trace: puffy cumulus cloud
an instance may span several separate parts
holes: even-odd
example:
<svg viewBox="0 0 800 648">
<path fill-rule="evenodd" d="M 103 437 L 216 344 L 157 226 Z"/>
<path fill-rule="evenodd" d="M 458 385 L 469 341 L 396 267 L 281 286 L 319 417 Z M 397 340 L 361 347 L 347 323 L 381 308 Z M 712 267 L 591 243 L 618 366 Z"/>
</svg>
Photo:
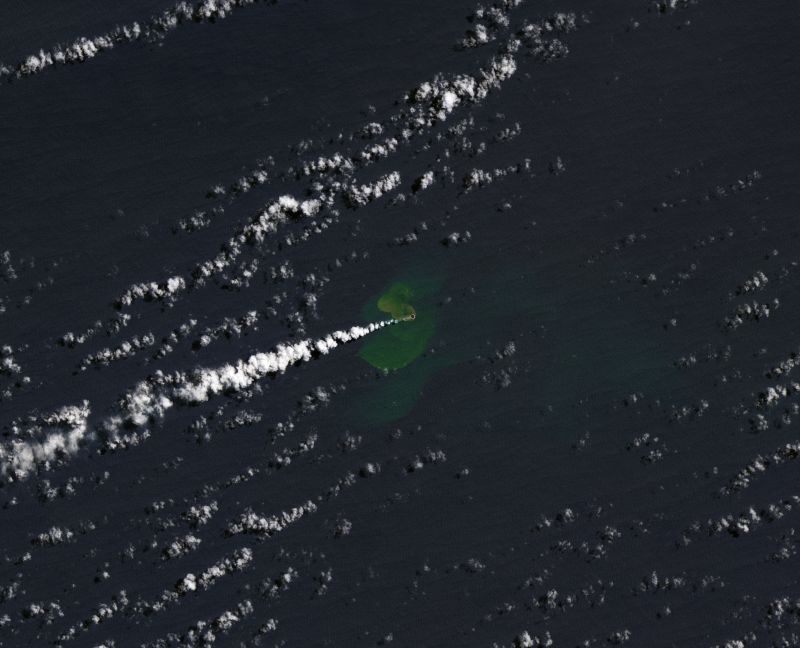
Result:
<svg viewBox="0 0 800 648">
<path fill-rule="evenodd" d="M 17 280 L 18 276 L 11 262 L 11 254 L 10 250 L 5 250 L 0 253 L 0 279 L 9 282 Z"/>
<path fill-rule="evenodd" d="M 112 349 L 107 347 L 93 354 L 86 356 L 81 363 L 81 370 L 84 370 L 91 366 L 106 366 L 116 361 L 134 356 L 138 351 L 151 346 L 155 343 L 155 338 L 151 331 L 141 336 L 135 335 L 129 340 L 123 341 L 118 348 Z"/>
<path fill-rule="evenodd" d="M 554 35 L 575 30 L 577 17 L 572 13 L 558 13 L 546 19 L 535 23 L 525 23 L 521 29 L 504 41 L 497 55 L 492 57 L 475 75 L 461 74 L 449 78 L 439 75 L 421 84 L 404 96 L 408 109 L 397 121 L 404 121 L 403 139 L 409 139 L 416 132 L 443 121 L 457 108 L 464 103 L 477 103 L 486 98 L 491 91 L 498 88 L 516 72 L 517 66 L 515 55 L 525 46 L 529 55 L 545 61 L 561 57 L 568 53 L 568 48 Z M 481 27 L 464 41 L 464 46 L 476 46 L 490 40 L 489 32 L 485 27 Z M 494 18 L 495 31 L 505 27 L 508 22 L 503 18 L 515 3 L 502 3 L 505 7 L 495 7 Z M 480 18 L 491 17 L 487 13 Z"/>
<path fill-rule="evenodd" d="M 234 9 L 254 4 L 261 0 L 203 0 L 195 3 L 183 1 L 142 23 L 134 22 L 128 25 L 118 26 L 106 33 L 89 38 L 79 37 L 69 44 L 58 44 L 47 50 L 41 49 L 37 52 L 29 55 L 23 61 L 11 66 L 0 65 L 0 78 L 18 79 L 38 74 L 51 67 L 86 62 L 118 45 L 143 40 L 150 41 L 160 39 L 183 24 L 194 22 L 213 22 L 227 17 Z"/>
<path fill-rule="evenodd" d="M 302 174 L 299 170 L 297 175 L 303 175 L 308 176 L 315 174 L 337 173 L 343 175 L 351 175 L 355 168 L 355 164 L 352 159 L 338 152 L 328 157 L 321 156 L 314 160 L 307 161 L 302 168 Z"/>
<path fill-rule="evenodd" d="M 192 272 L 192 276 L 199 286 L 205 279 L 223 271 L 233 263 L 242 253 L 244 245 L 252 245 L 262 243 L 268 235 L 277 231 L 279 225 L 286 223 L 289 219 L 311 218 L 319 214 L 324 205 L 323 201 L 318 198 L 311 198 L 301 201 L 290 195 L 283 195 L 269 203 L 241 230 L 224 244 L 222 250 L 213 258 L 198 264 Z"/>
<path fill-rule="evenodd" d="M 11 426 L 11 440 L 0 446 L 0 475 L 9 480 L 21 480 L 40 467 L 46 468 L 56 461 L 76 453 L 81 445 L 92 436 L 88 426 L 88 420 L 91 410 L 88 401 L 84 401 L 79 405 L 65 406 L 51 413 L 38 417 L 32 417 L 24 422 L 14 422 Z"/>
<path fill-rule="evenodd" d="M 59 636 L 59 642 L 66 642 L 75 639 L 81 634 L 125 611 L 136 614 L 149 615 L 163 612 L 176 603 L 184 596 L 193 592 L 207 590 L 226 575 L 243 570 L 253 563 L 253 551 L 247 547 L 242 547 L 225 556 L 199 574 L 187 573 L 170 589 L 165 590 L 156 599 L 148 601 L 140 599 L 134 602 L 129 599 L 125 590 L 121 590 L 109 603 L 102 603 L 88 618 L 73 625 Z M 219 622 L 219 630 L 230 628 L 229 622 L 233 620 L 227 616 Z"/>
<path fill-rule="evenodd" d="M 89 616 L 74 624 L 59 635 L 58 640 L 61 643 L 73 640 L 81 634 L 86 632 L 106 622 L 127 609 L 130 603 L 126 590 L 121 590 L 111 597 L 110 601 L 104 602 L 97 606 Z M 113 648 L 113 642 L 109 647 Z"/>
<path fill-rule="evenodd" d="M 76 334 L 70 330 L 57 339 L 58 344 L 65 347 L 72 348 L 85 343 L 101 331 L 105 330 L 106 334 L 110 337 L 117 334 L 130 323 L 131 316 L 125 313 L 121 313 L 109 319 L 105 324 L 101 320 L 96 321 L 93 325 L 81 333 Z"/>
<path fill-rule="evenodd" d="M 234 551 L 231 555 L 223 558 L 219 561 L 202 572 L 199 576 L 195 577 L 192 573 L 187 574 L 183 579 L 176 584 L 176 591 L 180 594 L 199 589 L 205 590 L 211 587 L 219 579 L 228 574 L 245 569 L 253 560 L 253 552 L 248 546 Z"/>
<path fill-rule="evenodd" d="M 222 336 L 229 338 L 234 337 L 239 337 L 250 330 L 256 329 L 260 316 L 258 311 L 252 310 L 237 318 L 225 317 L 222 323 L 212 327 L 206 327 L 196 340 L 193 343 L 193 348 L 198 349 L 206 347 L 214 340 Z M 282 271 L 288 271 L 288 263 L 287 266 L 283 266 L 277 271 L 273 268 L 273 277 Z"/>
<path fill-rule="evenodd" d="M 140 434 L 136 430 L 162 418 L 176 404 L 199 404 L 220 393 L 243 391 L 265 376 L 283 373 L 291 366 L 327 354 L 338 346 L 351 342 L 399 321 L 390 319 L 336 331 L 316 340 L 308 339 L 289 344 L 279 344 L 273 351 L 257 353 L 233 363 L 214 368 L 198 368 L 190 372 L 165 373 L 159 370 L 133 387 L 118 401 L 116 411 L 104 419 L 99 426 L 106 446 L 112 449 L 138 444 L 150 434 L 147 430 Z M 37 450 L 31 443 L 19 447 L 19 451 L 9 453 L 9 457 L 17 457 L 16 464 L 32 467 L 33 458 L 27 458 Z M 86 433 L 86 423 L 84 419 L 82 428 L 77 428 L 76 437 L 81 439 Z M 0 454 L 0 460 L 10 465 L 10 459 L 6 461 Z M 27 476 L 29 469 L 19 473 Z"/>
<path fill-rule="evenodd" d="M 250 600 L 245 599 L 230 610 L 226 610 L 218 616 L 210 620 L 200 620 L 195 623 L 184 632 L 180 634 L 173 632 L 152 642 L 141 644 L 141 648 L 208 648 L 214 645 L 219 637 L 230 631 L 237 624 L 254 613 L 254 606 Z"/>
<path fill-rule="evenodd" d="M 163 548 L 162 553 L 162 560 L 169 560 L 181 557 L 197 549 L 201 543 L 201 539 L 192 534 L 188 534 L 175 538 L 172 542 Z"/>
<path fill-rule="evenodd" d="M 12 347 L 8 345 L 0 346 L 0 375 L 11 375 L 21 373 L 21 368 L 13 356 L 13 351 Z"/>
<path fill-rule="evenodd" d="M 197 506 L 193 505 L 188 510 L 183 513 L 181 517 L 188 522 L 191 527 L 196 529 L 208 523 L 218 510 L 218 504 L 215 499 L 208 504 Z"/>
<path fill-rule="evenodd" d="M 568 54 L 567 48 L 556 36 L 576 29 L 576 17 L 574 13 L 556 13 L 547 18 L 533 23 L 525 21 L 520 29 L 505 36 L 499 46 L 497 54 L 474 74 L 458 74 L 448 78 L 439 75 L 418 85 L 404 95 L 402 109 L 380 122 L 368 122 L 349 135 L 349 140 L 361 139 L 372 140 L 383 136 L 382 142 L 368 143 L 362 150 L 349 153 L 337 152 L 305 161 L 298 166 L 289 168 L 289 174 L 299 178 L 313 176 L 322 181 L 326 175 L 332 193 L 328 197 L 341 194 L 347 199 L 347 193 L 353 183 L 337 182 L 333 178 L 351 178 L 356 171 L 396 152 L 401 144 L 448 116 L 453 110 L 466 103 L 476 104 L 486 97 L 491 89 L 497 88 L 516 71 L 515 57 L 522 47 L 526 48 L 526 55 L 546 61 Z M 510 30 L 510 13 L 523 0 L 499 0 L 488 7 L 481 4 L 469 18 L 474 27 L 459 46 L 470 47 L 497 40 L 499 34 Z M 237 193 L 246 192 L 252 187 L 268 181 L 264 161 L 244 175 L 246 181 L 234 183 Z M 213 196 L 223 195 L 229 191 L 219 184 L 210 191 Z M 347 138 L 340 133 L 339 139 L 342 143 Z M 268 164 L 274 164 L 274 160 L 268 158 Z"/>
<path fill-rule="evenodd" d="M 364 148 L 358 155 L 358 161 L 362 164 L 366 162 L 373 162 L 383 158 L 389 157 L 390 154 L 396 151 L 399 143 L 396 138 L 392 137 L 387 139 L 382 143 L 375 143 Z"/>
<path fill-rule="evenodd" d="M 226 535 L 255 534 L 264 537 L 269 537 L 283 530 L 306 515 L 316 512 L 318 507 L 309 499 L 303 504 L 288 511 L 281 512 L 280 514 L 267 517 L 261 517 L 249 509 L 229 524 L 226 530 Z"/>
<path fill-rule="evenodd" d="M 408 118 L 409 129 L 405 134 L 408 139 L 414 130 L 422 129 L 443 121 L 459 106 L 464 102 L 477 102 L 484 99 L 492 89 L 498 87 L 515 73 L 517 65 L 513 55 L 519 48 L 519 40 L 510 40 L 506 53 L 493 57 L 477 76 L 465 75 L 458 75 L 450 79 L 438 76 L 431 81 L 426 81 L 405 97 L 406 101 L 410 106 Z"/>
<path fill-rule="evenodd" d="M 467 31 L 464 38 L 456 45 L 456 49 L 466 49 L 478 47 L 496 39 L 499 32 L 508 28 L 510 23 L 510 11 L 521 4 L 523 0 L 502 0 L 487 7 L 480 4 L 475 12 L 468 17 L 469 21 L 473 24 L 473 28 Z"/>
<path fill-rule="evenodd" d="M 163 612 L 180 601 L 182 597 L 195 592 L 208 590 L 223 577 L 229 574 L 243 570 L 253 563 L 254 558 L 252 550 L 248 547 L 244 547 L 235 550 L 206 569 L 198 575 L 191 572 L 186 574 L 176 582 L 173 588 L 164 590 L 156 599 L 148 600 L 140 599 L 131 605 L 133 613 L 149 616 Z M 85 624 L 82 625 L 77 629 L 85 629 Z"/>
<path fill-rule="evenodd" d="M 173 403 L 166 395 L 157 391 L 156 386 L 162 380 L 164 373 L 157 372 L 149 381 L 143 381 L 139 383 L 120 400 L 119 406 L 122 416 L 116 415 L 106 419 L 106 427 L 114 428 L 123 422 L 133 427 L 140 427 L 155 419 L 163 416 L 168 409 L 172 407 Z"/>
<path fill-rule="evenodd" d="M 394 171 L 381 177 L 373 183 L 367 184 L 363 184 L 359 186 L 355 184 L 351 185 L 347 192 L 346 197 L 349 206 L 354 207 L 364 206 L 370 202 L 399 187 L 401 181 L 400 172 Z"/>
<path fill-rule="evenodd" d="M 186 289 L 186 282 L 184 278 L 180 276 L 174 276 L 161 283 L 153 282 L 145 282 L 132 285 L 119 297 L 115 303 L 117 308 L 121 308 L 125 306 L 130 306 L 135 300 L 158 301 L 162 301 L 167 299 Z"/>
<path fill-rule="evenodd" d="M 494 180 L 503 178 L 513 174 L 518 174 L 531 171 L 531 160 L 527 158 L 522 162 L 502 168 L 499 167 L 488 171 L 483 169 L 474 168 L 464 175 L 462 181 L 462 185 L 467 192 L 477 188 L 485 187 L 492 183 Z"/>
<path fill-rule="evenodd" d="M 424 190 L 428 188 L 433 185 L 435 176 L 434 171 L 430 170 L 421 176 L 416 179 L 415 180 L 412 186 L 413 191 L 416 192 Z"/>
<path fill-rule="evenodd" d="M 239 391 L 250 386 L 256 381 L 268 375 L 282 373 L 293 364 L 307 361 L 318 355 L 325 355 L 340 345 L 356 340 L 384 327 L 395 323 L 395 320 L 386 320 L 363 326 L 354 326 L 346 330 L 337 331 L 317 340 L 306 339 L 289 345 L 278 345 L 272 352 L 255 354 L 234 364 L 227 364 L 217 368 L 205 369 L 198 369 L 188 376 L 181 376 L 171 388 L 167 399 L 192 404 L 203 402 L 213 395 L 230 391 Z M 153 397 L 150 393 L 144 390 L 147 398 Z"/>
<path fill-rule="evenodd" d="M 302 201 L 287 195 L 273 200 L 253 216 L 251 221 L 225 242 L 215 257 L 199 262 L 191 272 L 191 288 L 204 285 L 210 277 L 225 272 L 242 254 L 246 245 L 258 245 L 287 221 L 304 217 L 314 219 L 302 235 L 288 234 L 284 244 L 293 245 L 325 230 L 338 213 L 334 207 L 339 199 L 349 208 L 360 208 L 394 191 L 400 185 L 400 175 L 396 170 L 371 183 L 360 183 L 354 176 L 356 171 L 394 154 L 404 144 L 447 118 L 462 106 L 478 104 L 515 74 L 517 67 L 516 57 L 522 52 L 541 61 L 548 61 L 567 55 L 568 49 L 556 36 L 576 29 L 576 16 L 572 13 L 558 13 L 535 23 L 525 22 L 520 29 L 504 38 L 495 55 L 473 74 L 439 75 L 418 85 L 404 95 L 400 110 L 379 123 L 371 121 L 350 137 L 365 139 L 383 137 L 348 155 L 340 152 L 310 160 L 288 170 L 296 178 L 313 177 L 314 181 L 308 191 L 316 196 Z M 495 31 L 507 30 L 507 13 L 519 3 L 515 0 L 503 0 L 486 9 L 480 9 L 476 15 Z M 130 289 L 118 302 L 129 302 L 139 298 L 163 299 L 166 286 L 161 284 L 138 284 Z M 237 195 L 269 180 L 261 161 L 258 167 L 247 173 L 245 181 L 236 183 Z M 223 195 L 228 192 L 221 184 L 212 189 L 212 195 Z"/>
</svg>

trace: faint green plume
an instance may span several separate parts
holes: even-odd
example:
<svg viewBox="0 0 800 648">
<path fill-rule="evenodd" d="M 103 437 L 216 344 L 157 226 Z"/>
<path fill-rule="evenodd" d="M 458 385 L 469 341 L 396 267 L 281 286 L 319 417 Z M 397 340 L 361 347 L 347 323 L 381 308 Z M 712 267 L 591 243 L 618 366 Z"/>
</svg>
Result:
<svg viewBox="0 0 800 648">
<path fill-rule="evenodd" d="M 396 371 L 409 365 L 426 351 L 436 328 L 437 310 L 434 297 L 440 286 L 439 280 L 406 278 L 391 284 L 378 296 L 371 299 L 364 309 L 364 315 L 367 321 L 384 318 L 389 314 L 392 318 L 405 321 L 378 332 L 366 341 L 359 354 L 361 358 L 377 368 Z"/>
</svg>

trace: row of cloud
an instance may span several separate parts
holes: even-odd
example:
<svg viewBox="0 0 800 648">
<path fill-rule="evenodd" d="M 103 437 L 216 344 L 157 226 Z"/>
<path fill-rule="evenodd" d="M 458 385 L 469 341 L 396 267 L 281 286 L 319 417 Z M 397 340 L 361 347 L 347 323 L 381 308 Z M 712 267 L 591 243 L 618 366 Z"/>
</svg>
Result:
<svg viewBox="0 0 800 648">
<path fill-rule="evenodd" d="M 89 38 L 81 37 L 68 44 L 59 44 L 29 55 L 23 60 L 12 66 L 0 64 L 0 78 L 5 77 L 10 80 L 25 78 L 41 73 L 53 67 L 87 62 L 118 45 L 142 41 L 160 40 L 183 24 L 194 22 L 211 22 L 225 18 L 235 9 L 254 4 L 263 0 L 203 0 L 194 4 L 183 1 L 157 15 L 151 17 L 142 23 L 134 22 L 128 25 L 118 26 L 106 33 Z"/>
<path fill-rule="evenodd" d="M 283 373 L 290 367 L 327 354 L 339 346 L 359 339 L 400 321 L 391 319 L 335 331 L 319 339 L 306 339 L 290 344 L 280 344 L 273 351 L 257 353 L 243 359 L 214 368 L 197 368 L 192 371 L 168 374 L 158 371 L 129 390 L 118 403 L 117 411 L 103 419 L 97 429 L 89 425 L 90 403 L 84 400 L 81 405 L 64 407 L 51 414 L 14 422 L 11 427 L 12 439 L 0 445 L 0 477 L 7 481 L 23 480 L 39 468 L 46 469 L 75 454 L 85 445 L 101 436 L 116 442 L 125 430 L 142 428 L 160 419 L 176 404 L 199 404 L 219 394 L 240 392 L 265 377 Z"/>
</svg>

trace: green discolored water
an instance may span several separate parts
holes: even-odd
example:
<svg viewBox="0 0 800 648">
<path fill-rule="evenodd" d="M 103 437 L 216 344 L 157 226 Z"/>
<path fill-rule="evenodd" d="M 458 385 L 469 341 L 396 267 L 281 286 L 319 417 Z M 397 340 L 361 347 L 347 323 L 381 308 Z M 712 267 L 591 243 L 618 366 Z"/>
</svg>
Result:
<svg viewBox="0 0 800 648">
<path fill-rule="evenodd" d="M 407 284 L 401 283 L 394 283 L 378 300 L 377 305 L 380 310 L 390 314 L 394 319 L 401 320 L 407 320 L 410 318 L 415 318 L 415 310 L 409 302 L 413 297 L 413 291 Z"/>
<path fill-rule="evenodd" d="M 441 309 L 437 303 L 443 280 L 430 273 L 424 276 L 409 273 L 396 279 L 379 294 L 372 297 L 362 309 L 364 320 L 373 321 L 389 317 L 404 321 L 381 330 L 367 338 L 359 353 L 360 357 L 371 365 L 388 373 L 361 399 L 353 414 L 358 421 L 372 424 L 393 421 L 403 417 L 414 407 L 424 386 L 441 363 L 440 357 L 430 357 L 425 354 L 438 327 Z"/>
<path fill-rule="evenodd" d="M 401 371 L 392 371 L 383 377 L 364 394 L 353 412 L 354 422 L 373 425 L 397 421 L 412 411 L 430 378 L 442 364 L 441 358 L 426 356 Z"/>
<path fill-rule="evenodd" d="M 393 326 L 385 328 L 369 337 L 359 353 L 360 357 L 375 367 L 388 370 L 396 370 L 406 367 L 425 352 L 436 329 L 438 313 L 435 298 L 440 286 L 439 280 L 407 278 L 393 283 L 376 298 L 371 299 L 364 308 L 364 317 L 368 320 L 385 319 L 387 314 L 397 320 L 405 320 Z"/>
</svg>

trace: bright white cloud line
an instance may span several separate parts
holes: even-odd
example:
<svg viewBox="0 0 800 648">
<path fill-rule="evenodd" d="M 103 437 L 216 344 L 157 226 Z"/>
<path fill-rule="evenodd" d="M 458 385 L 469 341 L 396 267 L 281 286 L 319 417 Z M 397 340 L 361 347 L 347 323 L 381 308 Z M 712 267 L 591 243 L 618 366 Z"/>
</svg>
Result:
<svg viewBox="0 0 800 648">
<path fill-rule="evenodd" d="M 36 53 L 29 55 L 22 61 L 11 67 L 0 64 L 0 78 L 19 79 L 41 73 L 50 67 L 81 63 L 88 61 L 118 45 L 143 40 L 154 40 L 161 39 L 181 25 L 193 22 L 210 22 L 224 19 L 235 9 L 254 4 L 261 0 L 201 0 L 193 4 L 184 0 L 141 24 L 137 22 L 115 28 L 103 34 L 91 38 L 81 37 L 68 44 L 58 44 L 47 50 L 41 49 Z"/>
<path fill-rule="evenodd" d="M 297 363 L 306 362 L 319 355 L 325 355 L 338 346 L 361 338 L 387 326 L 398 323 L 398 320 L 386 320 L 362 326 L 354 326 L 347 330 L 337 331 L 317 340 L 307 339 L 290 345 L 279 345 L 273 352 L 252 354 L 247 360 L 240 360 L 234 364 L 227 364 L 215 369 L 200 369 L 174 386 L 168 399 L 175 401 L 192 404 L 204 402 L 214 395 L 224 392 L 239 391 L 250 386 L 256 381 L 268 375 L 282 373 L 289 367 Z"/>
<path fill-rule="evenodd" d="M 284 373 L 289 367 L 328 353 L 339 346 L 359 339 L 404 320 L 389 319 L 343 330 L 338 330 L 316 340 L 308 339 L 289 344 L 280 344 L 270 352 L 254 354 L 246 358 L 214 368 L 198 368 L 188 373 L 180 372 L 168 375 L 158 372 L 138 384 L 121 399 L 117 412 L 103 419 L 99 430 L 88 425 L 88 418 L 91 411 L 88 400 L 80 406 L 63 407 L 52 414 L 32 421 L 30 425 L 18 427 L 15 431 L 15 438 L 0 445 L 0 478 L 6 481 L 22 481 L 38 469 L 47 469 L 60 461 L 76 454 L 80 448 L 97 437 L 99 431 L 116 446 L 126 445 L 125 436 L 130 434 L 129 428 L 141 428 L 153 421 L 161 419 L 170 408 L 177 404 L 195 404 L 205 402 L 215 395 L 240 391 L 249 387 L 265 376 Z"/>
</svg>

